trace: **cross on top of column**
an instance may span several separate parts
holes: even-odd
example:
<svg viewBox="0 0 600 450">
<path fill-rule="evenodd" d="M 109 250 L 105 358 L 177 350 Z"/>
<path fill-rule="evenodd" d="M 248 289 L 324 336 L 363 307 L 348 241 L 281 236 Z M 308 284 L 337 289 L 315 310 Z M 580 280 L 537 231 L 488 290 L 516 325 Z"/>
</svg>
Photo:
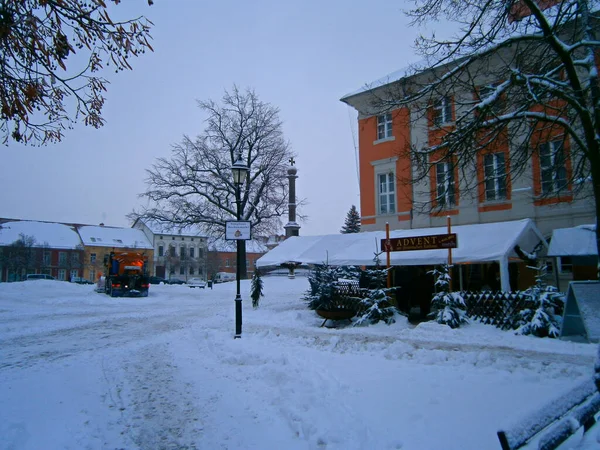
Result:
<svg viewBox="0 0 600 450">
<path fill-rule="evenodd" d="M 292 167 L 293 165 L 294 167 L 295 161 L 293 157 L 292 156 L 289 160 L 289 161 Z"/>
</svg>

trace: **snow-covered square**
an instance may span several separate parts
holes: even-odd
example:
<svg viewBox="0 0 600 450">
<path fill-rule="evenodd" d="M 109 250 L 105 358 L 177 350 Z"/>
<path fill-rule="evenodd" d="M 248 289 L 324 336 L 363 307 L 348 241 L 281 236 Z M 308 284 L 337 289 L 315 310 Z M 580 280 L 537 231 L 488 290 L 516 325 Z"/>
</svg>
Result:
<svg viewBox="0 0 600 450">
<path fill-rule="evenodd" d="M 500 449 L 496 433 L 529 412 L 538 410 L 592 374 L 596 355 L 596 345 L 520 336 L 475 322 L 457 329 L 429 322 L 413 327 L 401 315 L 393 325 L 321 327 L 322 319 L 306 307 L 302 297 L 309 287 L 307 278 L 264 277 L 264 296 L 258 309 L 252 309 L 249 281 L 242 281 L 243 315 L 243 339 L 233 339 L 235 283 L 218 284 L 211 289 L 192 289 L 184 285 L 152 285 L 148 298 L 113 298 L 94 292 L 93 286 L 43 280 L 0 284 L 0 449 L 342 449 L 465 450 Z M 570 442 L 579 447 L 581 437 L 575 435 Z"/>
</svg>

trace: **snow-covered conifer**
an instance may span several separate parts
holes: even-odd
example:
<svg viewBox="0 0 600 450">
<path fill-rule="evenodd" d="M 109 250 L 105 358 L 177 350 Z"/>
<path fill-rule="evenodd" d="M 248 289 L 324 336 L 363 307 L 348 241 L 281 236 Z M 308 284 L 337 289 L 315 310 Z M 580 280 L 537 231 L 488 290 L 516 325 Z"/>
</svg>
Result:
<svg viewBox="0 0 600 450">
<path fill-rule="evenodd" d="M 546 270 L 545 266 L 538 266 L 536 269 L 538 272 L 536 276 L 536 284 L 522 293 L 530 299 L 530 307 L 519 312 L 518 317 L 519 328 L 515 331 L 518 334 L 528 335 L 532 334 L 539 337 L 558 337 L 560 333 L 562 317 L 556 313 L 564 306 L 564 296 L 553 286 L 547 285 L 544 280 L 546 274 Z"/>
<path fill-rule="evenodd" d="M 464 299 L 460 293 L 456 292 L 449 292 L 450 282 L 451 278 L 448 265 L 444 264 L 428 273 L 432 273 L 435 279 L 436 293 L 432 300 L 432 311 L 429 316 L 441 324 L 446 324 L 452 328 L 457 328 L 464 323 L 468 323 L 468 319 L 466 315 L 466 305 Z"/>
<path fill-rule="evenodd" d="M 250 295 L 252 300 L 252 304 L 255 309 L 259 307 L 260 297 L 264 296 L 263 291 L 263 281 L 259 271 L 256 267 L 251 281 L 251 293 Z"/>
</svg>

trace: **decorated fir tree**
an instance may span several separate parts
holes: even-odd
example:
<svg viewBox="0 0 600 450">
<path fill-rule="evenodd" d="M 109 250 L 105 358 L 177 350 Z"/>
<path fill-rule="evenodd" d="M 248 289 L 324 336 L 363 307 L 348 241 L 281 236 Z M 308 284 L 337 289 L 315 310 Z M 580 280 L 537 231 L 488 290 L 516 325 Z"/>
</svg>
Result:
<svg viewBox="0 0 600 450">
<path fill-rule="evenodd" d="M 529 298 L 529 308 L 521 310 L 518 314 L 518 319 L 519 327 L 516 331 L 517 334 L 530 335 L 534 335 L 540 337 L 558 337 L 560 333 L 562 318 L 559 312 L 564 308 L 564 298 L 563 294 L 559 293 L 555 287 L 547 285 L 544 281 L 546 273 L 546 269 L 543 265 L 537 267 L 536 284 L 522 293 Z"/>
<path fill-rule="evenodd" d="M 458 328 L 461 324 L 468 323 L 468 319 L 466 315 L 466 305 L 462 296 L 457 292 L 450 292 L 450 284 L 451 278 L 448 265 L 444 264 L 430 272 L 435 278 L 436 293 L 432 300 L 432 311 L 429 315 L 437 322 L 441 324 L 445 324 L 453 328 Z"/>
<path fill-rule="evenodd" d="M 263 291 L 263 281 L 261 277 L 260 272 L 256 267 L 251 281 L 251 294 L 250 294 L 252 301 L 253 308 L 258 308 L 259 306 L 260 297 L 264 296 Z"/>
<path fill-rule="evenodd" d="M 343 234 L 356 233 L 360 233 L 360 216 L 355 206 L 356 205 L 352 205 L 346 217 L 344 225 L 340 231 Z"/>
</svg>

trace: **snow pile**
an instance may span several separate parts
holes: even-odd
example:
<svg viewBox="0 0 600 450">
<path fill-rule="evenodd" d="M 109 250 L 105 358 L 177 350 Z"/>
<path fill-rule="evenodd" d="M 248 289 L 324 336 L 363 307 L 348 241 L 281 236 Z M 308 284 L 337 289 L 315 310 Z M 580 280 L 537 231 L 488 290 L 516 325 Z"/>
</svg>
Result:
<svg viewBox="0 0 600 450">
<path fill-rule="evenodd" d="M 0 285 L 0 436 L 2 449 L 116 448 L 299 449 L 499 449 L 496 432 L 564 394 L 592 374 L 597 346 L 517 335 L 480 324 L 468 324 L 456 329 L 430 322 L 413 327 L 404 320 L 388 325 L 382 323 L 367 327 L 320 328 L 322 319 L 306 307 L 302 297 L 309 287 L 306 278 L 264 277 L 264 295 L 257 310 L 252 308 L 249 281 L 242 281 L 243 315 L 243 338 L 234 340 L 236 283 L 222 283 L 211 289 L 191 289 L 187 286 L 153 285 L 148 298 L 113 298 L 93 292 L 93 287 L 54 281 L 32 281 Z"/>
</svg>

